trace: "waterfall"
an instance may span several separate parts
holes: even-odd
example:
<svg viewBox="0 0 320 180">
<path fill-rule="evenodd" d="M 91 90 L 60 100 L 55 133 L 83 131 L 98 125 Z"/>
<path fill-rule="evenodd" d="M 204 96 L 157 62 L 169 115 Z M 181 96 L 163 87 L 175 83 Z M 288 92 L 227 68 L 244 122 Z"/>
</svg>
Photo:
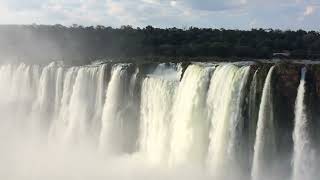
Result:
<svg viewBox="0 0 320 180">
<path fill-rule="evenodd" d="M 315 165 L 316 167 L 315 160 L 316 158 L 314 150 L 311 143 L 310 131 L 308 131 L 310 124 L 310 120 L 307 111 L 304 98 L 306 93 L 305 84 L 306 68 L 302 68 L 301 73 L 301 77 L 300 84 L 298 90 L 295 107 L 295 126 L 293 134 L 294 145 L 293 166 L 293 174 L 292 180 L 301 180 L 299 179 L 311 180 L 316 179 L 316 175 L 314 171 Z"/>
<path fill-rule="evenodd" d="M 177 91 L 177 96 L 173 106 L 173 114 L 171 126 L 172 132 L 170 147 L 169 162 L 170 166 L 178 166 L 190 163 L 197 164 L 201 164 L 204 160 L 208 145 L 208 127 L 209 123 L 205 115 L 205 102 L 209 79 L 209 69 L 196 65 L 190 65 L 187 69 Z"/>
<path fill-rule="evenodd" d="M 126 138 L 126 132 L 124 128 L 126 122 L 125 115 L 125 110 L 126 104 L 130 103 L 125 101 L 128 95 L 126 91 L 128 87 L 127 85 L 128 79 L 127 65 L 121 64 L 119 65 L 115 65 L 112 70 L 112 75 L 108 87 L 106 95 L 106 99 L 103 110 L 102 117 L 102 126 L 100 138 L 100 149 L 103 153 L 112 154 L 116 154 L 128 151 L 126 146 L 128 142 Z"/>
<path fill-rule="evenodd" d="M 97 75 L 97 79 L 96 86 L 97 86 L 95 95 L 96 94 L 94 102 L 94 108 L 95 106 L 94 112 L 95 110 L 94 115 L 92 121 L 91 133 L 95 138 L 96 139 L 99 137 L 101 128 L 101 122 L 103 107 L 105 102 L 105 98 L 107 83 L 107 66 L 108 65 L 104 64 L 98 69 Z M 97 139 L 96 142 L 94 143 L 98 143 Z"/>
<path fill-rule="evenodd" d="M 13 174 L 17 176 L 25 175 L 31 179 L 56 175 L 71 177 L 75 174 L 82 178 L 97 176 L 112 179 L 138 179 L 138 177 L 178 179 L 182 175 L 189 179 L 219 179 L 224 180 L 241 179 L 263 180 L 270 179 L 315 180 L 318 176 L 318 136 L 314 131 L 319 113 L 313 106 L 317 99 L 318 91 L 311 91 L 310 87 L 318 87 L 317 77 L 318 68 L 310 68 L 310 76 L 314 75 L 314 81 L 306 81 L 306 68 L 302 68 L 299 86 L 299 69 L 304 65 L 296 64 L 286 69 L 287 64 L 277 64 L 265 70 L 270 64 L 250 63 L 204 63 L 194 62 L 187 65 L 183 63 L 163 63 L 143 64 L 110 62 L 80 66 L 69 66 L 55 62 L 48 65 L 12 64 L 0 64 L 0 160 L 0 177 L 9 177 Z M 296 101 L 295 107 L 281 107 L 291 103 L 282 103 L 280 109 L 275 97 Z M 292 133 L 293 146 L 279 143 L 287 139 L 287 132 Z M 293 115 L 295 119 L 278 118 L 283 114 L 283 108 Z M 291 157 L 292 167 L 288 164 L 287 157 Z M 287 163 L 281 163 L 284 158 Z"/>
<path fill-rule="evenodd" d="M 218 178 L 222 178 L 227 175 L 227 172 L 232 170 L 235 174 L 239 175 L 237 169 L 245 165 L 238 161 L 239 157 L 245 155 L 241 153 L 245 151 L 240 147 L 243 142 L 242 140 L 243 124 L 242 110 L 244 97 L 244 90 L 248 77 L 250 68 L 248 67 L 239 68 L 233 65 L 222 65 L 217 68 L 212 76 L 207 101 L 209 110 L 209 118 L 211 122 L 210 139 L 208 158 L 209 167 L 214 171 L 214 175 Z"/>
<path fill-rule="evenodd" d="M 65 141 L 64 135 L 69 124 L 70 110 L 69 105 L 70 107 L 70 101 L 73 91 L 74 84 L 76 79 L 79 68 L 74 67 L 67 70 L 65 70 L 63 83 L 62 94 L 59 104 L 59 110 L 56 110 L 56 117 L 52 123 L 51 127 L 49 131 L 49 141 L 56 143 L 61 143 L 59 142 Z"/>
<path fill-rule="evenodd" d="M 268 179 L 274 175 L 272 170 L 273 166 L 272 162 L 274 159 L 276 154 L 275 130 L 274 119 L 273 114 L 274 114 L 273 110 L 272 91 L 272 77 L 274 69 L 274 66 L 270 68 L 270 69 L 266 78 L 265 83 L 263 89 L 262 97 L 260 105 L 257 126 L 255 143 L 254 148 L 254 152 L 252 170 L 251 175 L 253 180 Z"/>
<path fill-rule="evenodd" d="M 19 134 L 21 133 L 29 127 L 33 125 L 28 121 L 32 113 L 33 109 L 34 100 L 37 99 L 38 87 L 40 76 L 39 67 L 37 66 L 31 67 L 25 64 L 21 64 L 19 65 L 5 65 L 1 66 L 0 71 L 0 78 L 1 86 L 0 84 L 1 100 L 0 104 L 1 110 L 1 115 L 2 123 L 7 123 L 2 126 L 8 126 L 14 128 L 15 126 L 20 128 Z M 10 129 L 5 128 L 6 131 Z"/>
<path fill-rule="evenodd" d="M 53 119 L 54 114 L 55 102 L 56 78 L 57 78 L 56 74 L 58 65 L 55 63 L 51 63 L 43 69 L 40 77 L 37 98 L 33 106 L 33 110 L 31 111 L 33 112 L 31 124 L 36 137 L 38 133 L 40 133 L 45 134 L 47 130 L 50 126 L 50 124 Z"/>
<path fill-rule="evenodd" d="M 170 128 L 172 113 L 172 106 L 174 101 L 175 93 L 178 84 L 176 80 L 169 80 L 163 79 L 156 77 L 147 77 L 143 82 L 142 86 L 142 90 L 141 111 L 140 146 L 141 152 L 145 154 L 146 158 L 153 163 L 165 163 L 168 158 L 168 152 L 170 133 Z"/>
<path fill-rule="evenodd" d="M 81 141 L 86 141 L 86 138 L 89 138 L 90 128 L 92 125 L 92 120 L 94 117 L 96 111 L 99 112 L 99 109 L 95 107 L 96 99 L 96 93 L 98 74 L 99 68 L 80 68 L 77 73 L 77 75 L 73 86 L 72 95 L 70 96 L 69 107 L 68 105 L 69 111 L 69 116 L 67 117 L 68 121 L 68 126 L 66 129 L 64 140 L 68 143 L 81 143 Z"/>
<path fill-rule="evenodd" d="M 256 130 L 258 115 L 259 106 L 260 98 L 258 95 L 259 88 L 257 82 L 258 84 L 258 70 L 256 70 L 254 74 L 253 79 L 251 83 L 249 95 L 249 120 L 248 124 L 249 128 L 248 136 L 249 152 L 249 163 L 251 167 L 252 165 L 252 159 L 254 152 L 254 147 L 253 149 L 254 143 Z"/>
<path fill-rule="evenodd" d="M 92 132 L 95 125 L 101 117 L 102 111 L 102 105 L 104 93 L 104 85 L 105 87 L 104 76 L 105 66 L 103 65 L 99 67 L 85 67 L 65 69 L 61 68 L 57 68 L 56 74 L 55 93 L 53 94 L 55 97 L 55 106 L 52 111 L 53 115 L 53 121 L 50 126 L 49 135 L 49 139 L 51 142 L 67 144 L 73 144 L 94 143 L 94 137 L 97 132 Z M 94 130 L 99 132 L 99 127 Z"/>
<path fill-rule="evenodd" d="M 55 93 L 54 108 L 54 115 L 53 119 L 56 119 L 61 105 L 61 101 L 60 101 L 62 97 L 63 89 L 63 83 L 64 73 L 64 69 L 61 67 L 60 66 L 57 70 L 55 89 Z"/>
</svg>

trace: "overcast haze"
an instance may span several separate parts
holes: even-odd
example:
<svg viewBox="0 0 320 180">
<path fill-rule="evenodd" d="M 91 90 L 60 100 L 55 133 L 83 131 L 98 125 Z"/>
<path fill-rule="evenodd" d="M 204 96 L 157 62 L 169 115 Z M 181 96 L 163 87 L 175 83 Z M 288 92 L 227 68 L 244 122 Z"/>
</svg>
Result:
<svg viewBox="0 0 320 180">
<path fill-rule="evenodd" d="M 29 24 L 33 23 L 40 24 L 60 24 L 68 26 L 73 24 L 90 25 L 102 24 L 101 25 L 117 27 L 130 24 L 135 27 L 140 26 L 152 25 L 158 27 L 177 27 L 181 28 L 193 26 L 202 27 L 244 29 L 259 28 L 300 29 L 315 30 L 319 30 L 320 8 L 320 4 L 318 0 L 179 0 L 175 1 L 169 0 L 0 0 L 0 24 Z"/>
</svg>

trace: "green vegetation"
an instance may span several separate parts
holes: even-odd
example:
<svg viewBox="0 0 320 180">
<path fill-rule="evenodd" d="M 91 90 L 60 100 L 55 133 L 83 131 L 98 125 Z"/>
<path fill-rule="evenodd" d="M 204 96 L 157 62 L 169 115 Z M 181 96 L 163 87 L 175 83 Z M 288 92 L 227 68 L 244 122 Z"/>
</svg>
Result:
<svg viewBox="0 0 320 180">
<path fill-rule="evenodd" d="M 49 26 L 43 25 L 2 25 L 0 28 L 0 56 L 25 60 L 44 61 L 49 59 L 62 60 L 69 60 L 80 63 L 87 63 L 92 60 L 108 58 L 119 59 L 134 58 L 139 59 L 180 58 L 186 60 L 199 57 L 205 57 L 209 59 L 213 57 L 228 58 L 238 58 L 242 59 L 251 58 L 259 59 L 266 58 L 272 58 L 273 53 L 278 52 L 289 51 L 291 55 L 289 58 L 320 59 L 320 33 L 315 31 L 306 32 L 302 30 L 294 31 L 286 31 L 267 29 L 253 29 L 249 31 L 237 30 L 213 29 L 208 28 L 204 29 L 192 27 L 188 29 L 180 29 L 174 28 L 162 29 L 149 26 L 142 29 L 129 26 L 123 26 L 120 28 L 115 28 L 100 26 L 92 27 L 94 26 L 86 27 L 75 25 L 68 27 L 60 25 Z"/>
</svg>

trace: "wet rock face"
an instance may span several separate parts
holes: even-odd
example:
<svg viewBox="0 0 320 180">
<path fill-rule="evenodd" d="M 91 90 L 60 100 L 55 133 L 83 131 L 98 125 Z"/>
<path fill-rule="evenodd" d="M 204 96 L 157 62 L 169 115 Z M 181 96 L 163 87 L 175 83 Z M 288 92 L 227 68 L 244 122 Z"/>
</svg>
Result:
<svg viewBox="0 0 320 180">
<path fill-rule="evenodd" d="M 272 78 L 273 90 L 273 98 L 274 116 L 276 131 L 276 136 L 278 149 L 278 153 L 285 159 L 292 159 L 289 157 L 292 153 L 292 149 L 293 145 L 292 134 L 294 127 L 294 119 L 295 103 L 297 94 L 297 90 L 300 82 L 300 74 L 302 66 L 297 64 L 277 64 Z M 287 168 L 291 162 L 289 160 Z"/>
<path fill-rule="evenodd" d="M 317 65 L 308 66 L 310 67 L 308 69 L 312 72 L 310 72 L 312 77 L 312 81 L 313 81 L 315 88 L 314 86 L 316 93 L 317 97 L 320 97 L 320 65 L 317 64 Z"/>
<path fill-rule="evenodd" d="M 320 135 L 320 130 L 319 132 L 320 124 L 320 120 L 319 122 L 320 116 L 320 69 L 320 65 L 316 64 L 317 65 L 312 65 L 307 67 L 306 82 L 306 92 L 305 103 L 307 107 L 307 112 L 309 116 L 308 116 L 312 125 L 311 129 L 312 141 L 318 141 L 314 143 L 319 145 L 320 141 L 319 139 Z"/>
<path fill-rule="evenodd" d="M 316 128 L 320 127 L 319 120 L 318 122 L 320 112 L 318 107 L 320 106 L 319 100 L 320 96 L 320 65 L 316 65 L 292 64 L 284 63 L 282 64 L 276 64 L 275 70 L 272 79 L 273 96 L 274 114 L 274 118 L 276 125 L 276 130 L 277 142 L 279 149 L 279 153 L 285 156 L 292 153 L 292 149 L 293 143 L 292 138 L 292 134 L 294 126 L 294 118 L 295 105 L 297 94 L 298 87 L 300 83 L 301 74 L 301 70 L 304 66 L 307 68 L 306 81 L 305 87 L 306 91 L 305 98 L 305 103 L 307 111 L 308 116 L 312 122 L 315 126 L 311 133 L 315 136 L 320 136 L 315 129 Z M 286 159 L 290 159 L 289 157 Z"/>
<path fill-rule="evenodd" d="M 275 93 L 287 99 L 292 106 L 294 106 L 295 102 L 295 98 L 297 94 L 297 89 L 299 85 L 300 81 L 300 74 L 302 66 L 301 65 L 293 64 L 278 64 L 280 65 L 276 65 L 275 78 L 274 77 L 275 89 Z"/>
</svg>

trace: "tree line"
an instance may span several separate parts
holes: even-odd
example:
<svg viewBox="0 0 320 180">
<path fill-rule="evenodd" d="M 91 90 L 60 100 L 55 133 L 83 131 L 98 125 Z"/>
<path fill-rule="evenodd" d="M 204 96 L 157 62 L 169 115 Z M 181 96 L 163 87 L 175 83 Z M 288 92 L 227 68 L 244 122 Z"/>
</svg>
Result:
<svg viewBox="0 0 320 180">
<path fill-rule="evenodd" d="M 187 29 L 171 28 L 162 29 L 149 26 L 142 28 L 132 28 L 132 26 L 123 26 L 119 28 L 106 27 L 102 26 L 90 26 L 86 27 L 77 25 L 73 25 L 69 27 L 58 25 L 0 25 L 0 55 L 2 58 L 28 60 L 38 61 L 61 60 L 80 63 L 86 63 L 98 59 L 119 59 L 134 58 L 157 59 L 157 57 L 168 58 L 179 58 L 186 59 L 200 57 L 238 58 L 243 59 L 252 58 L 257 59 L 272 58 L 273 53 L 287 51 L 291 54 L 289 58 L 302 59 L 320 59 L 320 33 L 316 31 L 309 31 L 299 30 L 295 31 L 289 30 L 284 31 L 280 30 L 267 29 L 235 30 L 204 28 L 191 27 Z"/>
</svg>

